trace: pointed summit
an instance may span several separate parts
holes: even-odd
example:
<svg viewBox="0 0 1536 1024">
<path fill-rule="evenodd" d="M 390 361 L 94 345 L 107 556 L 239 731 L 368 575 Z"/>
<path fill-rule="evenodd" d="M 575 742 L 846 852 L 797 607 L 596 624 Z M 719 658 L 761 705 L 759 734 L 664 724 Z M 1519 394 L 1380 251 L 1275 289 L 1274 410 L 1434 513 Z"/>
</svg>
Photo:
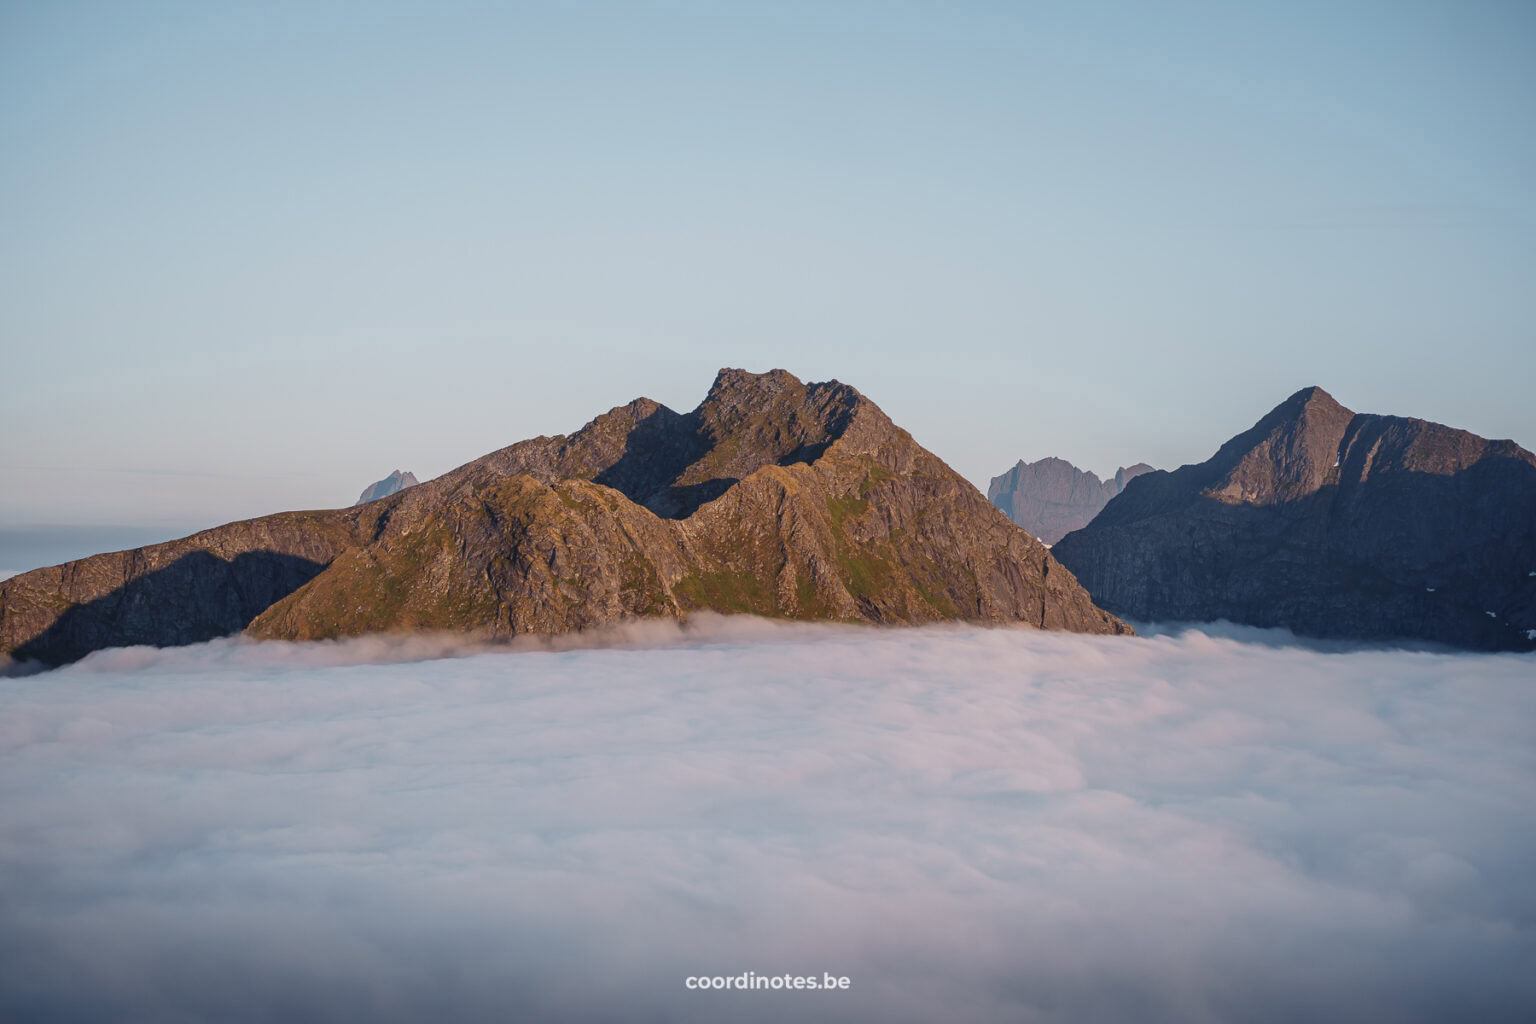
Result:
<svg viewBox="0 0 1536 1024">
<path fill-rule="evenodd" d="M 1341 415 L 1352 416 L 1352 412 L 1340 404 L 1325 389 L 1314 385 L 1299 390 L 1274 407 L 1251 428 L 1233 439 L 1223 446 L 1224 450 L 1240 442 L 1246 443 L 1256 436 L 1268 436 L 1278 425 L 1303 421 L 1314 423 L 1326 422 Z"/>
<path fill-rule="evenodd" d="M 1053 550 L 1105 608 L 1128 617 L 1157 621 L 1224 619 L 1255 626 L 1281 626 L 1312 635 L 1375 640 L 1406 638 L 1488 649 L 1533 649 L 1536 638 L 1536 456 L 1510 441 L 1495 441 L 1420 419 L 1352 413 L 1320 388 L 1309 387 L 1292 395 L 1204 463 L 1146 476 L 1109 503 L 1088 526 L 1065 537 Z"/>
<path fill-rule="evenodd" d="M 1338 461 L 1340 445 L 1354 414 L 1321 388 L 1314 385 L 1294 393 L 1248 430 L 1227 442 L 1206 465 L 1204 493 L 1223 502 L 1238 504 L 1266 504 L 1294 500 L 1318 490 L 1327 480 Z"/>
<path fill-rule="evenodd" d="M 1337 405 L 1336 401 L 1328 392 L 1318 385 L 1312 385 L 1299 390 L 1288 398 L 1281 406 L 1288 405 L 1292 403 L 1298 403 L 1306 405 L 1316 402 L 1330 403 Z"/>
</svg>

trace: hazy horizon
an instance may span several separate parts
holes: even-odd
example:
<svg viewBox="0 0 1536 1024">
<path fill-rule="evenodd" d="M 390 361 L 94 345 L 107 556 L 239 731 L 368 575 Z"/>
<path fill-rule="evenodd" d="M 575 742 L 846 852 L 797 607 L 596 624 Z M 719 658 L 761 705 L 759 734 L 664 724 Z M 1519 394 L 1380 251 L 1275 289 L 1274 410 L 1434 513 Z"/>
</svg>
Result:
<svg viewBox="0 0 1536 1024">
<path fill-rule="evenodd" d="M 775 3 L 659 2 L 619 4 L 11 4 L 0 16 L 0 271 L 8 282 L 0 389 L 0 523 L 214 524 L 285 509 L 337 506 L 397 466 L 427 478 L 521 438 L 569 431 L 641 394 L 687 411 L 722 365 L 849 382 L 978 487 L 1019 460 L 1054 455 L 1101 474 L 1139 461 L 1166 468 L 1201 460 L 1296 389 L 1317 383 L 1354 410 L 1415 416 L 1533 445 L 1536 311 L 1536 14 L 1528 4 L 1364 3 L 1346 5 Z"/>
</svg>

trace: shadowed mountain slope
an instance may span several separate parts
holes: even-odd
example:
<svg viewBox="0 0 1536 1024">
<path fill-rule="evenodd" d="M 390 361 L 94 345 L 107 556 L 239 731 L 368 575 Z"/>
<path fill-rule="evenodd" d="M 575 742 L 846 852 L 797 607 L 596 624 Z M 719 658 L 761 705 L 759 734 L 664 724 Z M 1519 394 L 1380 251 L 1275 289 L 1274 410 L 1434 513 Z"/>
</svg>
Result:
<svg viewBox="0 0 1536 1024">
<path fill-rule="evenodd" d="M 780 369 L 762 375 L 723 369 L 700 407 L 683 415 L 644 398 L 610 411 L 571 435 L 535 438 L 504 448 L 425 483 L 352 509 L 271 517 L 221 527 L 172 543 L 41 570 L 0 583 L 0 652 L 55 663 L 116 643 L 181 643 L 218 628 L 269 638 L 311 639 L 405 630 L 456 630 L 489 637 L 569 631 L 639 617 L 682 618 L 697 610 L 872 623 L 917 623 L 956 619 L 1101 633 L 1127 632 L 1123 623 L 1100 610 L 1049 553 L 852 387 L 835 382 L 805 384 Z M 246 580 L 249 552 L 303 559 L 262 589 Z M 210 590 L 228 587 L 248 596 L 212 623 L 188 632 Z M 197 552 L 210 553 L 173 577 L 152 575 Z"/>
<path fill-rule="evenodd" d="M 1203 463 L 1138 477 L 1089 524 L 1052 548 L 1104 607 L 1129 617 L 1153 620 L 1227 620 L 1259 626 L 1282 626 L 1310 635 L 1371 640 L 1412 639 L 1479 649 L 1536 649 L 1536 457 L 1510 440 L 1491 440 L 1424 420 L 1352 412 L 1316 387 L 1299 391 Z"/>
<path fill-rule="evenodd" d="M 1101 481 L 1093 472 L 1081 470 L 1065 460 L 1049 457 L 1033 463 L 1020 462 L 1005 474 L 991 479 L 987 497 L 1008 515 L 1011 520 L 1048 545 L 1054 544 L 1068 533 L 1087 525 L 1108 502 L 1122 491 L 1131 478 L 1153 471 L 1151 466 L 1139 464 L 1118 469 L 1113 477 Z"/>
</svg>

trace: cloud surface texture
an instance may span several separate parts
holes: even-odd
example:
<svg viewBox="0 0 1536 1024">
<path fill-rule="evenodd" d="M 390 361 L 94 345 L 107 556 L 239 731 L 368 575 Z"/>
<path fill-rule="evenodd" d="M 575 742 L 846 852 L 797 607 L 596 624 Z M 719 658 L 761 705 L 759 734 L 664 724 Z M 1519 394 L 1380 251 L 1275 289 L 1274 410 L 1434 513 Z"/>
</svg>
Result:
<svg viewBox="0 0 1536 1024">
<path fill-rule="evenodd" d="M 463 648 L 442 637 L 298 645 L 222 641 L 185 649 L 104 651 L 64 670 L 0 680 L 0 1019 L 144 1021 L 1080 1021 L 1531 1020 L 1536 996 L 1536 657 L 1313 649 L 1273 634 L 1178 631 L 1134 639 L 964 628 L 876 630 L 710 619 L 687 630 L 654 624 L 520 652 Z M 848 991 L 688 991 L 687 976 L 847 975 Z"/>
</svg>

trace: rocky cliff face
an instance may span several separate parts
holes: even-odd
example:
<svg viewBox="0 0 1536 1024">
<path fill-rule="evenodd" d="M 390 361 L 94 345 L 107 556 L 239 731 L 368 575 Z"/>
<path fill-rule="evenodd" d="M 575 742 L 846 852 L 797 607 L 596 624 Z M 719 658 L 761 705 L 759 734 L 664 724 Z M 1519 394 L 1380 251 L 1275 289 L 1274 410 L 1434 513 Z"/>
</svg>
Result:
<svg viewBox="0 0 1536 1024">
<path fill-rule="evenodd" d="M 1052 549 L 1101 605 L 1121 615 L 1152 620 L 1227 620 L 1261 626 L 1282 626 L 1310 635 L 1372 640 L 1419 639 L 1472 649 L 1536 649 L 1536 457 L 1510 440 L 1493 441 L 1424 420 L 1352 413 L 1319 388 L 1308 388 L 1290 398 L 1203 463 L 1138 477 L 1086 527 L 1069 535 Z"/>
<path fill-rule="evenodd" d="M 128 643 L 180 644 L 242 629 L 256 637 L 306 639 L 400 630 L 456 630 L 492 637 L 569 631 L 637 617 L 683 618 L 697 610 L 872 623 L 917 623 L 956 619 L 1101 633 L 1128 632 L 1123 623 L 1097 608 L 1072 576 L 1044 549 L 853 388 L 839 383 L 804 384 L 783 370 L 760 374 L 724 369 L 699 408 L 682 415 L 644 398 L 600 416 L 573 435 L 535 438 L 492 453 L 433 480 L 352 509 L 271 517 L 222 527 L 184 540 L 25 574 L 0 585 L 0 651 L 57 664 L 99 647 Z"/>
<path fill-rule="evenodd" d="M 359 498 L 354 504 L 361 505 L 386 497 L 409 487 L 416 486 L 419 482 L 411 472 L 403 472 L 397 469 L 392 472 L 389 476 L 372 484 L 362 492 Z"/>
<path fill-rule="evenodd" d="M 1113 478 L 1101 481 L 1094 473 L 1081 470 L 1065 460 L 1049 457 L 1033 463 L 1020 462 L 1008 472 L 991 480 L 987 497 L 1008 515 L 1011 520 L 1046 544 L 1053 545 L 1068 533 L 1087 525 L 1108 502 L 1122 491 L 1130 479 L 1152 471 L 1152 467 L 1140 463 L 1118 469 Z"/>
</svg>

